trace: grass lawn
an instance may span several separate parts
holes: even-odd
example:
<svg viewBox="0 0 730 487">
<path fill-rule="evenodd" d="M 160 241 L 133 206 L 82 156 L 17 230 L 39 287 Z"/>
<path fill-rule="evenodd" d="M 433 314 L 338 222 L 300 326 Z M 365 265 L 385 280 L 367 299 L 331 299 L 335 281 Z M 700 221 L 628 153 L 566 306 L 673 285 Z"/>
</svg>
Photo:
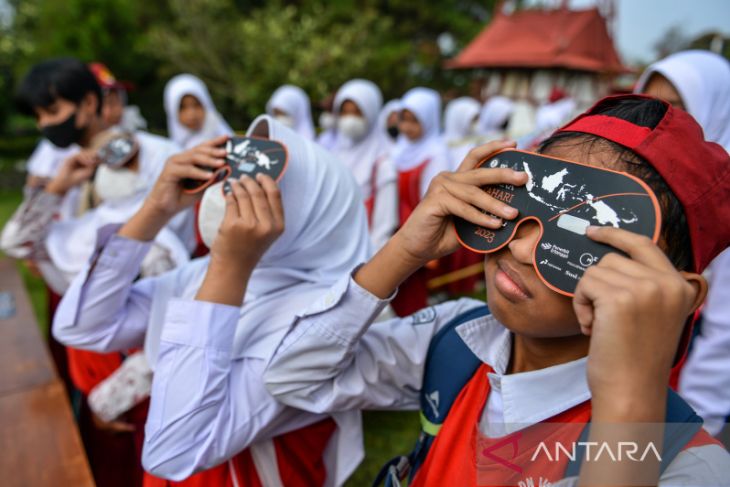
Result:
<svg viewBox="0 0 730 487">
<path fill-rule="evenodd" d="M 346 485 L 352 487 L 369 486 L 384 463 L 396 455 L 410 452 L 417 438 L 419 429 L 418 412 L 393 412 L 373 411 L 364 413 L 363 417 L 365 433 L 366 458 Z M 17 264 L 29 292 L 33 307 L 43 333 L 47 333 L 48 320 L 47 316 L 46 291 L 42 279 L 31 274 L 24 263 L 18 262 Z M 22 194 L 20 190 L 1 190 L 0 195 L 0 228 L 5 224 L 22 200 Z"/>
<path fill-rule="evenodd" d="M 420 426 L 417 412 L 368 411 L 363 413 L 365 448 L 366 455 L 364 461 L 345 485 L 349 487 L 370 486 L 384 463 L 397 455 L 410 453 L 416 442 Z"/>
</svg>

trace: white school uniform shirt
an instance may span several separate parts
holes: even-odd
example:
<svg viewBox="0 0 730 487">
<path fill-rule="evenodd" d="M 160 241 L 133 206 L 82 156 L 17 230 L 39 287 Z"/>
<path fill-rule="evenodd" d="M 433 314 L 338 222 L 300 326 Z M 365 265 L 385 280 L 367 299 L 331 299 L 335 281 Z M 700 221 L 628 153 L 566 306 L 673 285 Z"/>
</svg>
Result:
<svg viewBox="0 0 730 487">
<path fill-rule="evenodd" d="M 29 173 L 36 176 L 46 178 L 51 178 L 55 176 L 63 160 L 79 151 L 81 149 L 77 144 L 73 144 L 66 148 L 61 148 L 56 146 L 47 139 L 43 138 L 38 144 L 26 162 L 26 168 Z"/>
<path fill-rule="evenodd" d="M 420 195 L 422 199 L 425 194 L 431 181 L 438 173 L 450 170 L 450 159 L 447 147 L 441 133 L 441 104 L 440 95 L 434 90 L 427 88 L 417 87 L 408 91 L 401 100 L 401 110 L 408 110 L 413 113 L 421 125 L 423 134 L 419 140 L 412 141 L 403 135 L 399 135 L 392 153 L 393 160 L 398 171 L 408 171 L 428 161 L 421 175 L 420 184 Z"/>
<path fill-rule="evenodd" d="M 362 113 L 368 124 L 368 132 L 360 141 L 354 141 L 340 133 L 332 151 L 352 172 L 359 186 L 363 199 L 367 200 L 375 194 L 370 230 L 374 250 L 380 249 L 396 231 L 399 223 L 398 206 L 398 181 L 397 172 L 390 156 L 393 144 L 379 126 L 379 118 L 382 107 L 382 94 L 375 84 L 368 80 L 356 79 L 347 82 L 338 91 L 334 100 L 334 113 L 338 115 L 343 103 L 348 100 L 356 104 Z"/>
<path fill-rule="evenodd" d="M 56 146 L 47 139 L 43 138 L 38 144 L 26 162 L 26 169 L 29 174 L 43 178 L 52 179 L 57 173 L 63 161 L 82 149 L 77 144 L 73 144 L 66 148 L 61 148 Z M 78 188 L 73 188 L 66 193 L 61 201 L 58 214 L 60 219 L 70 218 L 74 216 L 78 207 L 80 192 Z"/>
<path fill-rule="evenodd" d="M 97 230 L 107 224 L 125 222 L 140 208 L 168 158 L 180 151 L 179 147 L 167 139 L 143 132 L 137 132 L 135 136 L 139 144 L 139 171 L 136 180 L 136 191 L 129 196 L 112 201 L 105 201 L 80 216 L 64 216 L 54 219 L 65 200 L 40 190 L 30 193 L 3 229 L 0 244 L 6 252 L 16 258 L 33 258 L 50 288 L 58 294 L 63 294 L 72 280 L 84 267 L 93 253 Z M 195 244 L 192 210 L 186 210 L 175 217 L 157 236 L 155 249 L 145 263 L 145 272 L 161 265 L 177 265 L 189 261 L 189 254 Z"/>
<path fill-rule="evenodd" d="M 210 94 L 204 82 L 192 74 L 180 74 L 170 79 L 164 89 L 164 106 L 167 118 L 168 136 L 173 141 L 184 149 L 188 149 L 206 141 L 222 135 L 233 135 L 233 131 L 217 110 L 213 102 Z M 198 100 L 205 110 L 205 118 L 202 128 L 197 131 L 193 131 L 181 124 L 179 120 L 179 112 L 181 100 L 187 95 L 193 96 Z"/>
<path fill-rule="evenodd" d="M 180 151 L 180 147 L 168 139 L 147 132 L 139 131 L 134 134 L 139 146 L 139 156 L 138 187 L 135 193 L 117 201 L 105 201 L 79 217 L 53 223 L 46 239 L 47 250 L 55 266 L 68 276 L 75 276 L 84 266 L 92 254 L 97 230 L 110 223 L 123 223 L 138 211 L 162 171 L 167 160 Z M 195 248 L 195 234 L 192 210 L 186 210 L 177 215 L 160 233 L 157 239 L 162 246 L 167 248 L 175 255 L 175 261 L 179 264 L 189 260 L 183 256 L 188 254 Z"/>
<path fill-rule="evenodd" d="M 248 134 L 263 135 L 259 129 L 267 125 L 270 137 L 287 145 L 290 162 L 280 184 L 286 223 L 284 233 L 272 244 L 254 270 L 241 308 L 194 300 L 206 272 L 209 258 L 203 257 L 159 277 L 135 281 L 141 260 L 150 244 L 118 237 L 115 226 L 106 227 L 98 233 L 95 255 L 82 273 L 75 279 L 58 308 L 53 326 L 54 337 L 72 347 L 100 351 L 123 350 L 144 345 L 148 360 L 154 371 L 150 409 L 145 431 L 143 465 L 152 474 L 177 481 L 198 471 L 216 466 L 249 447 L 261 478 L 277 470 L 272 438 L 332 416 L 338 426 L 326 450 L 327 485 L 341 485 L 363 458 L 352 454 L 347 446 L 359 441 L 360 414 L 353 411 L 323 415 L 296 410 L 279 403 L 266 390 L 261 379 L 264 367 L 298 310 L 303 309 L 352 266 L 370 255 L 364 208 L 357 194 L 357 185 L 348 170 L 328 152 L 265 115 L 255 120 Z"/>
<path fill-rule="evenodd" d="M 351 276 L 346 276 L 307 309 L 299 314 L 266 369 L 264 379 L 268 390 L 283 403 L 319 414 L 350 409 L 378 409 L 417 410 L 427 352 L 432 338 L 446 324 L 457 316 L 484 303 L 470 299 L 451 301 L 420 311 L 414 315 L 373 324 L 374 319 L 389 301 L 379 299 L 358 285 Z M 490 437 L 507 434 L 518 425 L 526 427 L 548 419 L 591 398 L 586 378 L 586 358 L 535 371 L 505 375 L 511 352 L 511 333 L 490 315 L 465 322 L 457 327 L 457 333 L 475 355 L 495 370 L 488 375 L 492 390 L 478 428 Z M 659 485 L 663 487 L 686 485 L 724 485 L 730 477 L 730 455 L 722 446 L 710 445 L 686 449 L 679 454 L 662 475 Z M 563 487 L 577 485 L 577 476 L 552 484 Z"/>
</svg>

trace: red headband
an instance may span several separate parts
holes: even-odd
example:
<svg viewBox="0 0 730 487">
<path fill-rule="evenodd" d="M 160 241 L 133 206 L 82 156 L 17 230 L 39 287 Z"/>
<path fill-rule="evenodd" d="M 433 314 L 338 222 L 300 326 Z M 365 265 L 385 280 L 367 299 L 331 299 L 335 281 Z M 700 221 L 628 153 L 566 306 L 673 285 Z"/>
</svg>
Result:
<svg viewBox="0 0 730 487">
<path fill-rule="evenodd" d="M 617 143 L 630 149 L 634 149 L 641 145 L 644 141 L 651 133 L 651 129 L 633 124 L 633 123 L 618 118 L 602 115 L 593 115 L 583 118 L 579 118 L 567 126 L 561 129 L 561 131 L 573 131 L 597 135 Z"/>
</svg>

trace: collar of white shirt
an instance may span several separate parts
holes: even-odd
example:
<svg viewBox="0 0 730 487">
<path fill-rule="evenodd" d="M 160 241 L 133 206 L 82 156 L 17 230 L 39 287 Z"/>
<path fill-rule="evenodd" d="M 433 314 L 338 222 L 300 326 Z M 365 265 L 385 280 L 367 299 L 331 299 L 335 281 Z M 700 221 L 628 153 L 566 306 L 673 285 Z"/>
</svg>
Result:
<svg viewBox="0 0 730 487">
<path fill-rule="evenodd" d="M 494 372 L 488 374 L 492 389 L 501 391 L 505 429 L 510 433 L 545 420 L 588 400 L 591 396 L 586 377 L 586 357 L 573 361 L 539 370 L 505 375 L 510 358 L 512 337 L 510 332 L 490 314 L 489 316 L 462 324 L 455 329 L 464 342 L 479 359 L 493 368 Z"/>
</svg>

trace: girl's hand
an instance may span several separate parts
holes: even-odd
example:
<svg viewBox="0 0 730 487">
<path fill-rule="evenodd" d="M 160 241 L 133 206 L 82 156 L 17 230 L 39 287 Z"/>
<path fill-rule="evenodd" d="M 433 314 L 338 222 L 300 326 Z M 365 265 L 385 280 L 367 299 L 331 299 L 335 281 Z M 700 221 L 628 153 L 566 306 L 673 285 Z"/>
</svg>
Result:
<svg viewBox="0 0 730 487">
<path fill-rule="evenodd" d="M 612 246 L 626 253 L 628 257 L 615 253 L 606 254 L 597 265 L 590 267 L 579 282 L 572 303 L 583 333 L 591 336 L 587 364 L 587 376 L 592 398 L 592 422 L 588 442 L 607 446 L 613 451 L 628 443 L 645 453 L 651 445 L 660 456 L 664 434 L 667 393 L 670 372 L 687 318 L 702 303 L 708 287 L 702 276 L 677 271 L 662 251 L 649 238 L 611 227 L 589 227 L 587 234 L 592 239 Z M 660 474 L 660 458 L 650 454 L 640 462 L 627 459 L 603 458 L 597 461 L 583 461 L 579 483 L 585 485 L 657 485 Z"/>
<path fill-rule="evenodd" d="M 224 165 L 226 152 L 220 145 L 226 142 L 229 136 L 220 136 L 181 153 L 174 155 L 168 159 L 163 170 L 150 193 L 145 204 L 158 213 L 166 215 L 170 218 L 183 209 L 189 207 L 202 196 L 202 192 L 197 194 L 189 194 L 184 192 L 180 181 L 186 179 L 192 179 L 206 181 L 213 177 L 215 170 Z"/>
<path fill-rule="evenodd" d="M 583 333 L 591 336 L 587 368 L 588 382 L 593 395 L 594 410 L 623 414 L 639 415 L 633 420 L 662 422 L 664 417 L 651 418 L 658 402 L 663 409 L 670 372 L 686 320 L 700 305 L 706 294 L 707 284 L 700 275 L 678 272 L 663 252 L 649 238 L 611 227 L 590 227 L 586 234 L 593 240 L 607 244 L 625 252 L 628 257 L 615 253 L 606 254 L 599 263 L 589 268 L 578 284 L 573 301 L 573 306 Z"/>
<path fill-rule="evenodd" d="M 218 147 L 227 140 L 228 136 L 220 136 L 181 153 L 174 155 L 168 159 L 163 170 L 142 207 L 118 232 L 120 236 L 141 241 L 152 241 L 159 231 L 180 211 L 192 205 L 202 197 L 203 192 L 192 194 L 185 193 L 182 188 L 181 181 L 188 178 L 206 181 L 213 177 L 215 170 L 224 165 L 226 150 Z M 198 166 L 209 167 L 212 171 L 205 170 Z"/>
<path fill-rule="evenodd" d="M 99 161 L 95 151 L 89 150 L 81 150 L 63 161 L 56 176 L 49 182 L 45 189 L 47 192 L 63 196 L 72 188 L 90 179 L 93 175 Z"/>
<path fill-rule="evenodd" d="M 518 211 L 481 190 L 483 186 L 502 184 L 522 185 L 527 183 L 527 173 L 501 168 L 474 168 L 489 155 L 499 150 L 516 146 L 513 142 L 495 141 L 473 149 L 464 160 L 456 173 L 444 172 L 434 178 L 424 198 L 394 238 L 410 260 L 421 265 L 455 251 L 459 245 L 454 229 L 452 215 L 482 226 L 495 229 L 502 225 L 502 219 L 513 219 L 518 215 Z"/>
<path fill-rule="evenodd" d="M 244 175 L 238 180 L 231 181 L 231 191 L 226 196 L 226 210 L 224 218 L 211 250 L 212 259 L 217 259 L 241 271 L 252 270 L 269 247 L 284 231 L 284 211 L 279 190 L 273 179 L 267 175 L 259 174 L 256 180 Z"/>
<path fill-rule="evenodd" d="M 519 212 L 489 195 L 480 188 L 486 185 L 505 184 L 524 185 L 528 178 L 526 173 L 505 169 L 474 168 L 489 155 L 499 150 L 514 147 L 514 142 L 495 141 L 473 149 L 467 156 L 456 173 L 440 173 L 432 182 L 426 195 L 403 226 L 373 258 L 358 270 L 354 277 L 359 285 L 373 294 L 383 299 L 391 295 L 396 288 L 415 271 L 431 260 L 451 253 L 459 247 L 452 220 L 453 214 L 473 223 L 491 228 L 498 228 L 503 224 L 500 218 L 513 219 Z M 495 219 L 476 208 L 501 217 Z"/>
<path fill-rule="evenodd" d="M 249 278 L 262 256 L 271 245 L 284 231 L 284 211 L 279 190 L 273 179 L 267 175 L 258 174 L 256 180 L 244 175 L 238 180 L 231 181 L 231 192 L 226 195 L 226 208 L 224 218 L 211 249 L 211 260 L 205 279 L 195 299 L 237 306 L 241 306 Z"/>
</svg>

